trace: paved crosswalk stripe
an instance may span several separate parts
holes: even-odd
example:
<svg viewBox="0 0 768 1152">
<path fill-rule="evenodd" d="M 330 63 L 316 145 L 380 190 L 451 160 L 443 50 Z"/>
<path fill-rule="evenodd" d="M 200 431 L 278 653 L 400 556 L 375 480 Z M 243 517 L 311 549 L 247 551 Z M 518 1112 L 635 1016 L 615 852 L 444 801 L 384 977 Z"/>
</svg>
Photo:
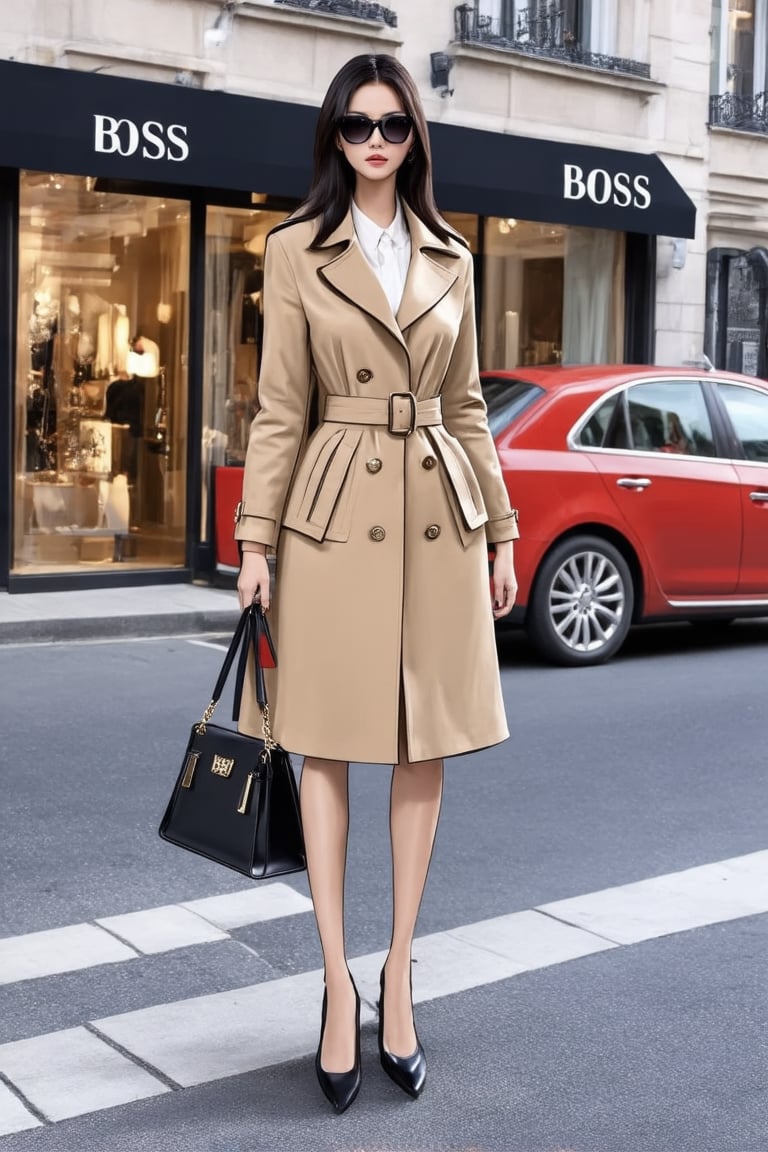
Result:
<svg viewBox="0 0 768 1152">
<path fill-rule="evenodd" d="M 182 906 L 209 921 L 220 929 L 229 930 L 268 920 L 311 911 L 312 905 L 309 899 L 285 883 L 271 883 L 225 894 L 186 902 Z"/>
<path fill-rule="evenodd" d="M 44 1116 L 55 1119 L 82 1114 L 168 1090 L 147 1068 L 185 1088 L 308 1055 L 316 1047 L 323 972 L 319 970 L 228 991 L 159 1005 L 94 1021 L 89 1025 L 121 1050 L 115 1050 L 82 1027 L 0 1046 L 0 1071 Z M 418 938 L 414 945 L 414 1000 L 422 1002 L 503 980 L 515 975 L 663 935 L 768 911 L 768 855 L 765 851 L 562 901 Z M 377 952 L 350 961 L 364 1001 L 362 1020 L 371 1021 L 378 992 L 378 974 L 386 953 Z M 212 899 L 211 919 L 245 915 L 234 895 Z M 30 1126 L 28 1116 L 18 1128 Z"/>
<path fill-rule="evenodd" d="M 8 1135 L 15 1132 L 27 1130 L 41 1126 L 41 1122 L 27 1110 L 21 1102 L 5 1084 L 0 1083 L 0 1136 Z"/>
<path fill-rule="evenodd" d="M 227 939 L 228 934 L 186 908 L 173 905 L 96 920 L 97 924 L 112 932 L 142 954 L 154 954 L 172 950 L 179 947 Z"/>
<path fill-rule="evenodd" d="M 92 924 L 79 924 L 0 940 L 0 984 L 7 984 L 22 980 L 48 976 L 101 964 L 112 963 L 135 958 L 138 953 Z"/>
<path fill-rule="evenodd" d="M 229 930 L 272 919 L 290 916 L 311 911 L 311 901 L 284 882 L 275 882 L 198 900 L 99 919 L 93 924 L 82 924 L 0 939 L 0 985 L 80 970 L 99 965 L 137 958 L 140 954 L 153 954 L 201 943 L 227 939 Z"/>
<path fill-rule="evenodd" d="M 595 893 L 543 905 L 541 910 L 564 921 L 600 935 L 619 944 L 629 944 L 714 923 L 718 923 L 768 911 L 768 850 L 649 879 Z"/>
<path fill-rule="evenodd" d="M 168 1092 L 168 1088 L 154 1077 L 83 1028 L 79 1027 L 60 1031 L 41 1038 L 26 1039 L 2 1046 L 2 1068 L 7 1077 L 47 1119 L 57 1121 Z"/>
</svg>

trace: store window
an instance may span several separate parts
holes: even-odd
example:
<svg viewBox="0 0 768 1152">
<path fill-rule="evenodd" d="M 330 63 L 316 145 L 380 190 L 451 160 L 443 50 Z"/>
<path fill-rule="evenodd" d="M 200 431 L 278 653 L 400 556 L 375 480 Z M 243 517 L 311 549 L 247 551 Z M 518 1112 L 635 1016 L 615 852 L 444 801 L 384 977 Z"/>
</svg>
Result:
<svg viewBox="0 0 768 1152">
<path fill-rule="evenodd" d="M 94 178 L 24 171 L 20 175 L 20 213 L 15 460 L 14 573 L 25 574 L 132 567 L 150 568 L 183 566 L 185 558 L 187 450 L 187 364 L 189 253 L 189 205 L 183 201 L 105 190 Z"/>
<path fill-rule="evenodd" d="M 756 247 L 746 251 L 733 248 L 713 248 L 708 252 L 705 351 L 716 367 L 753 376 L 768 378 L 768 248 Z"/>
<path fill-rule="evenodd" d="M 622 233 L 524 221 L 511 218 L 491 218 L 485 219 L 483 300 L 480 359 L 485 370 L 508 370 L 518 366 L 566 363 L 617 363 L 623 360 L 624 336 L 624 237 Z"/>
<path fill-rule="evenodd" d="M 218 471 L 242 467 L 245 461 L 250 423 L 255 413 L 263 330 L 263 266 L 266 238 L 270 230 L 286 218 L 287 213 L 256 207 L 249 209 L 213 206 L 208 208 L 206 220 L 205 339 L 203 414 L 201 540 L 207 541 L 212 518 L 223 536 L 232 537 L 231 515 L 220 523 L 212 507 L 216 489 L 226 497 L 227 508 L 233 503 L 229 491 L 234 494 L 242 488 L 242 475 Z"/>
</svg>

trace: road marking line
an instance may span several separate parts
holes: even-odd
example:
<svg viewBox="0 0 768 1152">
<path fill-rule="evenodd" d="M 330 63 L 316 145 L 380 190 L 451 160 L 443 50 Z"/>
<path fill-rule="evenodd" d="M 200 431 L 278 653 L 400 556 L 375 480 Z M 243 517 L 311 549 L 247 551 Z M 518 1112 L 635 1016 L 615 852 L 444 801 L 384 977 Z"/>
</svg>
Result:
<svg viewBox="0 0 768 1152">
<path fill-rule="evenodd" d="M 273 919 L 312 911 L 312 901 L 285 883 L 273 883 L 267 885 L 257 886 L 226 894 L 189 901 L 180 905 L 224 930 L 229 930 Z"/>
<path fill-rule="evenodd" d="M 229 645 L 210 642 L 211 641 L 193 640 L 191 639 L 186 642 L 193 645 L 223 651 L 227 651 Z"/>
<path fill-rule="evenodd" d="M 44 977 L 107 963 L 113 963 L 136 958 L 137 952 L 93 924 L 78 924 L 60 928 L 0 939 L 0 985 L 10 984 L 17 981 Z"/>
<path fill-rule="evenodd" d="M 201 943 L 228 939 L 230 929 L 311 911 L 311 901 L 284 882 L 276 882 L 198 900 L 99 919 L 92 924 L 85 923 L 0 939 L 0 985 L 81 970 L 107 963 L 113 963 Z"/>
<path fill-rule="evenodd" d="M 57 1121 L 162 1094 L 171 1091 L 167 1086 L 82 1027 L 78 1027 L 2 1045 L 2 1065 L 6 1076 L 48 1120 Z"/>
<path fill-rule="evenodd" d="M 162 907 L 99 919 L 96 923 L 109 931 L 113 932 L 142 954 L 156 954 L 192 945 L 228 939 L 228 934 L 185 907 L 171 905 Z"/>
<path fill-rule="evenodd" d="M 41 1126 L 41 1121 L 25 1108 L 23 1104 L 17 1097 L 5 1084 L 0 1082 L 0 1136 L 6 1135 L 21 1131 L 27 1130 Z"/>
<path fill-rule="evenodd" d="M 223 992 L 158 1005 L 90 1022 L 87 1026 L 0 1045 L 0 1072 L 45 1118 L 60 1119 L 163 1093 L 173 1083 L 188 1087 L 301 1058 L 313 1052 L 317 1043 L 323 974 L 318 970 Z M 668 934 L 768 911 L 768 853 L 764 851 L 550 904 L 418 938 L 414 944 L 414 1000 L 419 1003 L 500 981 L 527 972 Z M 378 952 L 353 959 L 350 965 L 363 997 L 362 1021 L 372 1021 L 378 993 L 378 974 L 386 953 Z M 210 899 L 219 918 L 244 916 L 234 894 Z M 26 1111 L 17 1130 L 35 1125 Z"/>
<path fill-rule="evenodd" d="M 629 944 L 768 911 L 768 850 L 748 855 L 644 880 L 595 893 L 539 906 L 540 910 L 563 921 L 601 935 L 618 944 Z"/>
</svg>

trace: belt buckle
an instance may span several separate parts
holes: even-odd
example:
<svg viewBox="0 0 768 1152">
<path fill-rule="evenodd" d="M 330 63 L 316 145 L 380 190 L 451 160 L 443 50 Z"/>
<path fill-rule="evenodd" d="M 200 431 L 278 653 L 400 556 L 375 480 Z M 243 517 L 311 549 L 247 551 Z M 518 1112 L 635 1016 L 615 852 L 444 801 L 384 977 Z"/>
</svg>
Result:
<svg viewBox="0 0 768 1152">
<path fill-rule="evenodd" d="M 413 393 L 411 391 L 390 393 L 388 400 L 388 430 L 390 434 L 406 438 L 415 430 L 417 409 L 416 406 L 416 399 Z M 410 407 L 410 417 L 409 426 L 406 428 L 394 426 L 395 413 L 394 410 L 394 401 L 397 399 L 407 399 L 408 399 Z"/>
</svg>

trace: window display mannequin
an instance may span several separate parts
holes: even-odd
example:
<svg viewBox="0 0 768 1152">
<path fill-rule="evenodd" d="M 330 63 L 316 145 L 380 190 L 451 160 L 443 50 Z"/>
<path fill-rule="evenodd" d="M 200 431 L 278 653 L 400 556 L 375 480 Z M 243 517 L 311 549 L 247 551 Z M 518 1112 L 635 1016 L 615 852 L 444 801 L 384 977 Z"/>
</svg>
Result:
<svg viewBox="0 0 768 1152">
<path fill-rule="evenodd" d="M 158 375 L 159 350 L 157 344 L 138 333 L 131 342 L 126 358 L 126 366 L 109 385 L 106 392 L 104 417 L 114 424 L 127 426 L 127 436 L 123 438 L 123 458 L 115 463 L 115 471 L 127 473 L 129 484 L 136 484 L 138 472 L 139 444 L 144 432 L 145 381 Z"/>
<path fill-rule="evenodd" d="M 31 472 L 54 470 L 56 466 L 55 438 L 56 434 L 56 400 L 54 363 L 55 343 L 58 330 L 58 304 L 47 290 L 41 289 L 34 293 L 33 309 L 29 323 L 30 372 L 27 396 L 26 453 L 26 469 Z"/>
</svg>

